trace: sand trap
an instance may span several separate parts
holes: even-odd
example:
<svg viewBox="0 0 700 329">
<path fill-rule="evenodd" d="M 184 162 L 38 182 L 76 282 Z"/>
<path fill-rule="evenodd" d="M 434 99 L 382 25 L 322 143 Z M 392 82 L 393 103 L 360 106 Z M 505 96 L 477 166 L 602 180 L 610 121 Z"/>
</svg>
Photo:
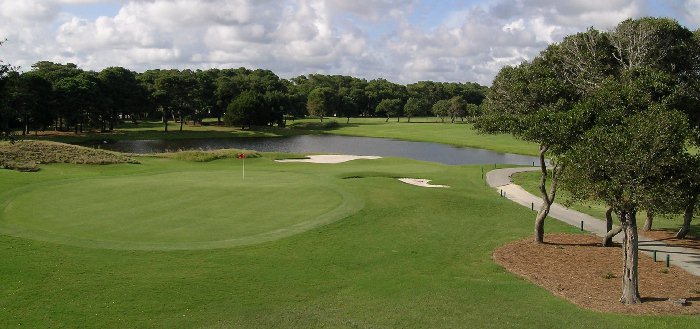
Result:
<svg viewBox="0 0 700 329">
<path fill-rule="evenodd" d="M 400 181 L 409 184 L 422 187 L 433 188 L 448 188 L 451 186 L 443 185 L 433 185 L 429 183 L 431 180 L 424 179 L 404 178 L 399 178 Z"/>
<path fill-rule="evenodd" d="M 344 155 L 309 155 L 307 159 L 295 159 L 275 160 L 278 162 L 293 162 L 316 163 L 330 164 L 341 163 L 359 159 L 380 159 L 380 156 L 366 156 Z"/>
</svg>

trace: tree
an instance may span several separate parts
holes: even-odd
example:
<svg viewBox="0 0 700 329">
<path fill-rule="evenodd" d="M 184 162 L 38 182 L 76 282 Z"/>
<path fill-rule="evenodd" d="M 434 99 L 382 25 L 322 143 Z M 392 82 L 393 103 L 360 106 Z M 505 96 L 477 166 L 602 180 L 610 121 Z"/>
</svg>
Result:
<svg viewBox="0 0 700 329">
<path fill-rule="evenodd" d="M 334 102 L 334 96 L 333 92 L 330 88 L 326 87 L 318 87 L 313 90 L 309 93 L 306 106 L 308 111 L 310 115 L 319 117 L 322 123 L 324 116 L 328 115 L 332 109 L 332 105 Z"/>
<path fill-rule="evenodd" d="M 470 103 L 466 103 L 468 104 L 465 104 L 465 114 L 470 117 L 470 122 L 473 122 L 477 117 L 481 115 L 481 110 L 480 106 L 475 104 Z"/>
<path fill-rule="evenodd" d="M 347 117 L 346 123 L 349 123 L 351 117 L 356 116 L 359 112 L 359 108 L 356 101 L 350 96 L 345 95 L 339 97 L 339 104 L 337 110 L 339 116 Z"/>
<path fill-rule="evenodd" d="M 460 96 L 453 96 L 449 101 L 449 111 L 452 123 L 454 123 L 456 118 L 458 117 L 463 119 L 466 114 L 466 109 L 464 99 Z"/>
<path fill-rule="evenodd" d="M 56 97 L 57 101 L 56 104 L 59 115 L 65 119 L 66 126 L 72 126 L 76 134 L 83 131 L 85 126 L 95 119 L 100 108 L 102 99 L 100 92 L 100 82 L 95 73 L 83 72 L 75 76 L 66 77 L 59 80 L 55 86 Z"/>
<path fill-rule="evenodd" d="M 647 205 L 662 202 L 672 196 L 682 193 L 673 182 L 677 172 L 672 168 L 678 168 L 679 154 L 683 154 L 687 135 L 687 118 L 681 113 L 655 105 L 646 111 L 629 115 L 618 125 L 599 125 L 587 132 L 580 141 L 567 153 L 566 161 L 567 167 L 562 179 L 564 185 L 578 200 L 601 199 L 612 207 L 621 223 L 622 230 L 624 234 L 623 245 L 624 258 L 623 273 L 623 290 L 620 301 L 626 304 L 640 303 L 637 274 L 638 258 L 638 240 L 636 214 Z"/>
<path fill-rule="evenodd" d="M 538 143 L 541 174 L 539 188 L 543 203 L 536 216 L 534 234 L 536 243 L 544 243 L 544 222 L 556 197 L 558 182 L 562 169 L 561 162 L 556 158 L 565 152 L 585 126 L 578 120 L 579 116 L 569 112 L 576 97 L 573 92 L 574 88 L 564 83 L 557 69 L 559 50 L 559 46 L 551 45 L 530 63 L 524 63 L 515 67 L 505 67 L 499 72 L 483 105 L 484 114 L 476 123 L 476 128 L 482 131 L 492 133 L 509 133 L 526 140 Z M 551 176 L 548 168 L 546 156 L 550 156 Z M 546 183 L 551 177 L 549 190 Z"/>
<path fill-rule="evenodd" d="M 410 97 L 404 106 L 404 110 L 402 110 L 410 123 L 411 117 L 423 115 L 427 114 L 429 110 L 428 102 L 420 98 Z"/>
<path fill-rule="evenodd" d="M 289 95 L 282 91 L 275 90 L 271 91 L 267 91 L 263 96 L 263 100 L 264 106 L 258 110 L 259 114 L 260 115 L 256 116 L 260 118 L 254 124 L 263 124 L 270 125 L 277 124 L 283 127 L 283 117 L 287 108 L 291 107 L 291 101 Z"/>
<path fill-rule="evenodd" d="M 601 49 L 614 49 L 611 60 L 600 51 L 596 57 L 588 50 L 577 59 L 561 60 L 560 72 L 588 72 L 567 76 L 566 81 L 577 88 L 580 99 L 575 105 L 573 113 L 580 117 L 580 122 L 587 128 L 565 153 L 566 170 L 562 178 L 563 186 L 579 200 L 602 200 L 616 213 L 625 237 L 623 241 L 623 289 L 620 301 L 627 304 L 640 303 L 637 272 L 638 252 L 637 212 L 644 210 L 653 214 L 683 211 L 692 218 L 692 212 L 697 203 L 695 187 L 688 183 L 697 179 L 692 168 L 697 168 L 697 162 L 686 150 L 687 141 L 692 140 L 690 132 L 697 131 L 697 99 L 688 90 L 698 78 L 697 43 L 693 47 L 692 35 L 673 20 L 645 18 L 621 22 L 613 31 L 596 39 L 601 42 L 584 43 L 589 48 L 596 43 Z M 562 56 L 577 54 L 563 46 Z M 592 61 L 584 65 L 570 65 L 587 61 Z M 605 47 L 605 40 L 609 40 L 609 47 Z"/>
<path fill-rule="evenodd" d="M 440 121 L 444 122 L 444 118 L 449 115 L 450 111 L 450 105 L 449 100 L 438 100 L 432 107 L 431 111 L 433 115 L 437 116 L 442 120 Z"/>
<path fill-rule="evenodd" d="M 180 123 L 180 131 L 182 131 L 185 118 L 186 115 L 190 115 L 194 110 L 194 98 L 193 94 L 195 90 L 196 82 L 193 72 L 188 70 L 180 72 L 176 70 L 164 72 L 155 80 L 155 96 L 163 106 L 163 119 L 166 133 L 167 129 L 168 114 L 175 113 L 178 115 Z"/>
<path fill-rule="evenodd" d="M 12 108 L 22 125 L 22 135 L 28 135 L 30 128 L 38 129 L 46 127 L 53 121 L 55 114 L 50 110 L 49 101 L 52 92 L 52 88 L 51 84 L 38 74 L 31 72 L 20 74 L 14 71 L 8 79 L 8 101 L 10 108 Z"/>
<path fill-rule="evenodd" d="M 397 123 L 400 119 L 401 113 L 403 106 L 401 99 L 384 99 L 376 107 L 375 111 L 378 115 L 383 114 L 387 116 L 386 123 L 392 115 L 397 117 Z"/>
<path fill-rule="evenodd" d="M 4 62 L 0 58 L 0 140 L 10 138 L 12 130 L 11 131 L 10 124 L 11 116 L 9 113 L 9 107 L 6 103 L 7 95 L 7 91 L 6 87 L 8 74 L 14 69 L 10 65 Z M 0 41 L 0 47 L 4 42 L 6 41 Z"/>
<path fill-rule="evenodd" d="M 676 234 L 676 238 L 681 239 L 685 238 L 690 229 L 690 225 L 694 215 L 695 211 L 698 206 L 698 198 L 700 194 L 700 157 L 696 155 L 684 157 L 685 163 L 681 163 L 679 169 L 682 173 L 679 177 L 678 184 L 680 189 L 685 192 L 675 201 L 680 202 L 678 206 L 682 209 L 683 217 L 683 222 Z"/>
<path fill-rule="evenodd" d="M 110 67 L 102 70 L 98 76 L 104 88 L 104 100 L 107 111 L 102 126 L 102 130 L 109 129 L 111 132 L 120 116 L 131 116 L 138 112 L 145 102 L 145 88 L 137 81 L 135 73 L 124 68 L 120 67 Z"/>
<path fill-rule="evenodd" d="M 261 99 L 260 95 L 253 91 L 248 90 L 243 92 L 228 105 L 226 113 L 224 117 L 224 122 L 228 125 L 237 125 L 244 129 L 246 127 L 250 128 L 254 121 L 254 117 L 255 113 L 262 105 Z"/>
</svg>

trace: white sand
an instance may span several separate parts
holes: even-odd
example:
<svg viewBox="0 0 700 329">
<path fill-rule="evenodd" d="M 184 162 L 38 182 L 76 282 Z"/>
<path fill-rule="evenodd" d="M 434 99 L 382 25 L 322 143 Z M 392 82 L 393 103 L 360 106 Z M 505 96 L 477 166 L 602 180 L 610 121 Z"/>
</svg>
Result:
<svg viewBox="0 0 700 329">
<path fill-rule="evenodd" d="M 431 180 L 424 179 L 404 178 L 399 178 L 400 181 L 409 184 L 422 187 L 433 188 L 448 188 L 451 186 L 443 185 L 433 185 L 429 183 Z"/>
<path fill-rule="evenodd" d="M 316 163 L 330 164 L 341 163 L 359 159 L 380 159 L 380 156 L 366 156 L 344 155 L 309 155 L 307 159 L 295 159 L 275 160 L 278 162 L 293 162 Z"/>
</svg>

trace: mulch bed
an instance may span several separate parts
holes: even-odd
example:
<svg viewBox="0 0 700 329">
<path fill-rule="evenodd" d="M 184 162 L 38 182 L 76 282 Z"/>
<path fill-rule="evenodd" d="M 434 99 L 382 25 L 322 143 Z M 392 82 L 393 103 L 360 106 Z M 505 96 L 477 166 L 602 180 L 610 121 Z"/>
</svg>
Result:
<svg viewBox="0 0 700 329">
<path fill-rule="evenodd" d="M 685 239 L 676 239 L 675 237 L 676 231 L 667 230 L 663 230 L 641 231 L 640 229 L 639 234 L 654 240 L 660 241 L 665 243 L 669 245 L 682 247 L 694 249 L 698 249 L 699 254 L 700 252 L 700 239 L 699 239 L 688 234 Z"/>
<path fill-rule="evenodd" d="M 625 305 L 619 302 L 622 289 L 622 251 L 619 245 L 612 247 L 600 247 L 600 237 L 583 234 L 551 234 L 545 236 L 546 244 L 536 244 L 531 237 L 510 243 L 497 249 L 493 254 L 494 261 L 514 273 L 581 307 L 603 312 L 634 314 L 700 314 L 700 277 L 692 275 L 677 267 L 673 266 L 667 269 L 664 262 L 654 262 L 650 256 L 640 252 L 639 257 L 639 288 L 643 303 L 638 305 Z M 688 304 L 683 306 L 672 301 L 686 298 Z"/>
</svg>

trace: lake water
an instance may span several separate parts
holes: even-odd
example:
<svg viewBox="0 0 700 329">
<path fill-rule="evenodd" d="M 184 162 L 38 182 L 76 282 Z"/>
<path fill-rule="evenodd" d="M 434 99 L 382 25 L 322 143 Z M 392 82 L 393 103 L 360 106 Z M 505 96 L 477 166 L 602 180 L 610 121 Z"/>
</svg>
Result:
<svg viewBox="0 0 700 329">
<path fill-rule="evenodd" d="M 372 155 L 388 157 L 402 157 L 426 161 L 436 162 L 453 165 L 468 164 L 492 164 L 496 163 L 520 165 L 531 165 L 538 162 L 537 157 L 501 153 L 480 149 L 455 147 L 443 144 L 394 140 L 390 139 L 328 135 L 305 135 L 290 137 L 255 138 L 196 139 L 174 140 L 128 140 L 98 145 L 102 148 L 115 151 L 141 154 L 183 150 L 206 150 L 232 148 L 253 150 L 265 152 L 312 153 L 350 154 L 355 155 Z"/>
</svg>

